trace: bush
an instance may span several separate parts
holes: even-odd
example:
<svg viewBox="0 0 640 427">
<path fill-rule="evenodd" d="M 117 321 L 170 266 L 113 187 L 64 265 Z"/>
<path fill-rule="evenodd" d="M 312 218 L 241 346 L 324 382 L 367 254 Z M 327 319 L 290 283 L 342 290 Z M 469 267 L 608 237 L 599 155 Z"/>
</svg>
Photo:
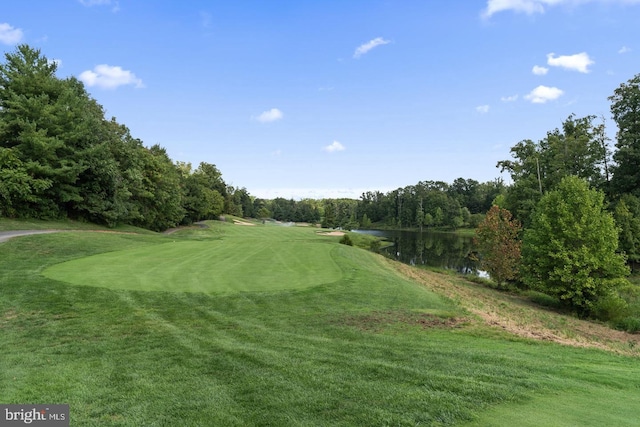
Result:
<svg viewBox="0 0 640 427">
<path fill-rule="evenodd" d="M 628 309 L 629 307 L 626 301 L 616 294 L 612 293 L 601 298 L 595 303 L 593 312 L 595 317 L 599 320 L 606 321 L 611 321 L 615 322 L 628 316 Z"/>
<path fill-rule="evenodd" d="M 563 304 L 557 298 L 537 291 L 529 290 L 525 292 L 525 294 L 531 302 L 541 306 L 557 310 L 564 308 Z"/>
<path fill-rule="evenodd" d="M 640 332 L 640 317 L 631 316 L 627 316 L 612 323 L 614 327 L 619 330 L 623 330 L 630 333 L 636 333 Z"/>
<path fill-rule="evenodd" d="M 344 234 L 340 240 L 339 243 L 350 246 L 353 246 L 353 243 L 351 239 L 348 234 Z"/>
</svg>

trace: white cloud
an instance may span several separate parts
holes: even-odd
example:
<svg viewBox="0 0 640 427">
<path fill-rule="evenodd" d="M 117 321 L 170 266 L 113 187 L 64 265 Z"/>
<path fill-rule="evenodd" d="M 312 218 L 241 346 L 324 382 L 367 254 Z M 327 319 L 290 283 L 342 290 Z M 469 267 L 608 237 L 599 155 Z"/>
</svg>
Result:
<svg viewBox="0 0 640 427">
<path fill-rule="evenodd" d="M 617 53 L 622 54 L 626 53 L 631 52 L 632 49 L 626 46 L 624 46 L 617 51 L 619 52 Z"/>
<path fill-rule="evenodd" d="M 555 87 L 549 87 L 541 85 L 531 91 L 525 98 L 533 103 L 545 103 L 549 101 L 554 100 L 560 97 L 564 93 L 562 90 Z"/>
<path fill-rule="evenodd" d="M 374 48 L 381 45 L 389 44 L 391 41 L 385 40 L 381 37 L 378 37 L 358 47 L 355 51 L 353 57 L 356 59 L 365 54 Z"/>
<path fill-rule="evenodd" d="M 118 0 L 78 0 L 80 4 L 87 7 L 98 6 L 106 6 L 113 5 L 112 12 L 118 12 L 120 9 Z"/>
<path fill-rule="evenodd" d="M 517 95 L 507 96 L 501 97 L 501 101 L 506 102 L 513 102 L 517 100 L 519 96 L 516 94 Z"/>
<path fill-rule="evenodd" d="M 548 68 L 536 65 L 532 68 L 532 73 L 536 75 L 545 75 L 547 74 L 549 70 Z"/>
<path fill-rule="evenodd" d="M 576 54 L 572 55 L 557 56 L 557 58 L 554 53 L 547 54 L 547 63 L 551 66 L 555 66 L 583 73 L 587 73 L 590 71 L 587 67 L 595 63 L 588 55 L 586 52 Z"/>
<path fill-rule="evenodd" d="M 279 120 L 283 118 L 283 114 L 280 110 L 276 108 L 272 108 L 271 110 L 266 111 L 262 113 L 256 118 L 259 122 L 264 123 L 273 122 Z"/>
<path fill-rule="evenodd" d="M 527 14 L 542 13 L 545 11 L 545 5 L 558 3 L 561 0 L 488 0 L 486 8 L 481 15 L 486 18 L 490 17 L 494 14 L 500 12 L 511 10 L 515 12 L 522 12 Z"/>
<path fill-rule="evenodd" d="M 7 23 L 0 23 L 0 42 L 9 45 L 13 45 L 18 43 L 22 40 L 23 36 L 23 32 L 21 29 L 13 27 Z"/>
<path fill-rule="evenodd" d="M 329 145 L 324 147 L 323 150 L 328 152 L 330 153 L 338 151 L 343 151 L 346 149 L 341 143 L 337 141 L 333 141 L 333 143 Z"/>
<path fill-rule="evenodd" d="M 94 70 L 88 70 L 83 72 L 79 75 L 79 79 L 84 82 L 87 86 L 91 87 L 96 86 L 105 89 L 114 89 L 119 86 L 128 85 L 133 85 L 137 88 L 141 88 L 144 87 L 142 80 L 138 78 L 131 71 L 125 70 L 118 66 L 113 66 L 102 64 L 95 67 Z"/>
<path fill-rule="evenodd" d="M 497 13 L 505 11 L 512 11 L 518 13 L 533 14 L 540 13 L 544 13 L 548 7 L 559 5 L 569 5 L 573 6 L 591 2 L 628 4 L 639 4 L 640 0 L 488 0 L 486 8 L 481 14 L 483 18 L 488 18 Z"/>
<path fill-rule="evenodd" d="M 478 113 L 485 114 L 489 112 L 490 108 L 490 106 L 488 105 L 480 105 L 475 108 Z"/>
</svg>

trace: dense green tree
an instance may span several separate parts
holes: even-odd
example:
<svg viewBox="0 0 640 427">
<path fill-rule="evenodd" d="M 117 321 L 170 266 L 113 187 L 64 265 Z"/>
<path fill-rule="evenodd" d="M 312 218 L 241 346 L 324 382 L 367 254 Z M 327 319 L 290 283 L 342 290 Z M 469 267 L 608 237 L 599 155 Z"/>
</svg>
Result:
<svg viewBox="0 0 640 427">
<path fill-rule="evenodd" d="M 593 314 L 596 302 L 600 299 L 609 295 L 628 273 L 624 256 L 617 253 L 618 243 L 618 232 L 611 214 L 604 210 L 604 193 L 590 188 L 586 180 L 573 176 L 569 176 L 562 179 L 556 189 L 547 193 L 543 196 L 535 210 L 531 225 L 525 230 L 522 251 L 522 279 L 527 285 L 557 298 L 583 315 Z"/>
<path fill-rule="evenodd" d="M 182 222 L 185 215 L 185 211 L 183 206 L 184 190 L 181 184 L 181 173 L 168 156 L 165 149 L 158 145 L 139 151 L 141 161 L 142 187 L 137 195 L 137 201 L 140 211 L 139 219 L 133 221 L 134 225 L 159 231 L 175 226 Z"/>
<path fill-rule="evenodd" d="M 617 202 L 613 210 L 613 214 L 616 224 L 619 229 L 619 247 L 626 255 L 632 266 L 640 263 L 640 199 L 631 194 L 625 194 Z"/>
<path fill-rule="evenodd" d="M 369 218 L 365 212 L 365 215 L 364 213 L 360 222 L 360 228 L 364 229 L 368 229 L 371 228 L 372 224 L 371 220 Z"/>
<path fill-rule="evenodd" d="M 627 193 L 640 197 L 640 80 L 640 73 L 627 82 L 620 85 L 609 99 L 612 103 L 611 110 L 614 120 L 618 127 L 616 138 L 616 151 L 613 156 L 615 164 L 612 169 L 613 174 L 611 182 L 611 189 L 614 194 L 621 195 Z"/>
<path fill-rule="evenodd" d="M 85 108 L 89 102 L 85 93 L 78 93 L 81 88 L 75 79 L 63 81 L 55 77 L 56 64 L 50 61 L 38 50 L 25 45 L 19 45 L 15 52 L 6 54 L 4 64 L 0 65 L 0 147 L 12 150 L 12 154 L 18 161 L 17 165 L 28 175 L 33 183 L 22 188 L 30 188 L 32 192 L 22 199 L 17 192 L 12 198 L 14 209 L 22 215 L 48 218 L 66 216 L 65 208 L 68 203 L 82 201 L 76 182 L 80 173 L 87 167 L 82 160 L 83 152 L 93 143 L 92 136 L 84 131 Z"/>
<path fill-rule="evenodd" d="M 240 206 L 242 210 L 242 216 L 246 217 L 251 218 L 255 217 L 255 213 L 253 207 L 253 202 L 252 198 L 247 189 L 243 187 L 244 188 L 235 188 L 233 195 L 236 205 Z"/>
<path fill-rule="evenodd" d="M 434 219 L 431 213 L 425 213 L 424 218 L 424 224 L 426 227 L 430 227 L 434 225 Z"/>
<path fill-rule="evenodd" d="M 246 189 L 231 189 L 223 181 L 219 170 L 212 164 L 202 163 L 192 175 L 187 164 L 174 165 L 163 148 L 159 146 L 145 147 L 141 141 L 132 137 L 126 126 L 104 119 L 104 109 L 88 95 L 81 81 L 73 77 L 62 79 L 56 77 L 56 63 L 47 59 L 41 52 L 26 45 L 19 45 L 14 52 L 5 55 L 5 60 L 0 66 L 0 215 L 45 218 L 70 217 L 114 226 L 120 223 L 130 223 L 159 231 L 185 221 L 216 217 L 222 210 L 223 203 L 228 202 L 229 211 L 253 213 L 253 203 Z"/>
<path fill-rule="evenodd" d="M 441 226 L 444 222 L 444 213 L 441 207 L 437 206 L 436 208 L 433 216 L 434 220 L 434 224 L 437 226 Z"/>
<path fill-rule="evenodd" d="M 520 238 L 521 226 L 519 221 L 512 218 L 512 214 L 508 210 L 493 206 L 487 213 L 485 217 L 476 230 L 475 240 L 478 246 L 481 258 L 481 266 L 500 287 L 507 281 L 516 279 L 521 257 L 521 243 Z"/>
<path fill-rule="evenodd" d="M 324 215 L 322 219 L 321 226 L 324 228 L 333 228 L 337 227 L 337 205 L 334 200 L 325 200 L 324 207 Z"/>
<path fill-rule="evenodd" d="M 533 209 L 544 193 L 553 190 L 564 177 L 573 175 L 584 179 L 595 188 L 605 189 L 606 184 L 608 151 L 603 123 L 597 126 L 593 122 L 596 116 L 587 116 L 580 119 L 571 114 L 562 124 L 562 129 L 556 129 L 547 133 L 546 137 L 536 143 L 530 140 L 521 141 L 511 148 L 512 160 L 499 161 L 497 165 L 502 172 L 507 171 L 511 176 L 513 184 L 507 191 L 504 204 L 525 226 L 529 223 Z"/>
<path fill-rule="evenodd" d="M 183 206 L 186 211 L 186 223 L 209 219 L 216 219 L 223 213 L 224 205 L 224 199 L 217 189 L 209 174 L 211 171 L 208 164 L 202 164 L 195 171 L 191 172 L 191 164 L 177 164 L 183 178 L 184 191 Z"/>
</svg>

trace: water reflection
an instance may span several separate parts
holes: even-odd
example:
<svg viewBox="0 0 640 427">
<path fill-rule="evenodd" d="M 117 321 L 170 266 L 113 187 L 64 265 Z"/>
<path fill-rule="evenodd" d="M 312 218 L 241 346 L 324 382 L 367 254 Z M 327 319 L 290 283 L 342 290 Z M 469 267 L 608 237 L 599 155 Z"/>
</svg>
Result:
<svg viewBox="0 0 640 427">
<path fill-rule="evenodd" d="M 475 250 L 472 236 L 462 236 L 452 233 L 428 231 L 422 232 L 404 231 L 354 230 L 358 232 L 365 233 L 383 237 L 390 242 L 393 242 L 393 246 L 386 247 L 380 251 L 384 255 L 410 265 L 436 267 L 450 269 L 464 274 L 485 275 L 478 268 L 478 263 L 472 255 Z"/>
</svg>

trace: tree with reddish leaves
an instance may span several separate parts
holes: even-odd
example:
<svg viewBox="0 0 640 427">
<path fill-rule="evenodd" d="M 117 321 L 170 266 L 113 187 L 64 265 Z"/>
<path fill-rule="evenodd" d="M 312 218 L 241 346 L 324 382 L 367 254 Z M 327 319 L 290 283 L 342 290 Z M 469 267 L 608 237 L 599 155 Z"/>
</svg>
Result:
<svg viewBox="0 0 640 427">
<path fill-rule="evenodd" d="M 521 256 L 521 243 L 519 236 L 521 229 L 520 222 L 516 219 L 512 219 L 512 213 L 495 205 L 494 204 L 476 230 L 475 240 L 480 252 L 481 262 L 481 267 L 488 272 L 491 278 L 501 287 L 506 281 L 516 279 Z"/>
</svg>

